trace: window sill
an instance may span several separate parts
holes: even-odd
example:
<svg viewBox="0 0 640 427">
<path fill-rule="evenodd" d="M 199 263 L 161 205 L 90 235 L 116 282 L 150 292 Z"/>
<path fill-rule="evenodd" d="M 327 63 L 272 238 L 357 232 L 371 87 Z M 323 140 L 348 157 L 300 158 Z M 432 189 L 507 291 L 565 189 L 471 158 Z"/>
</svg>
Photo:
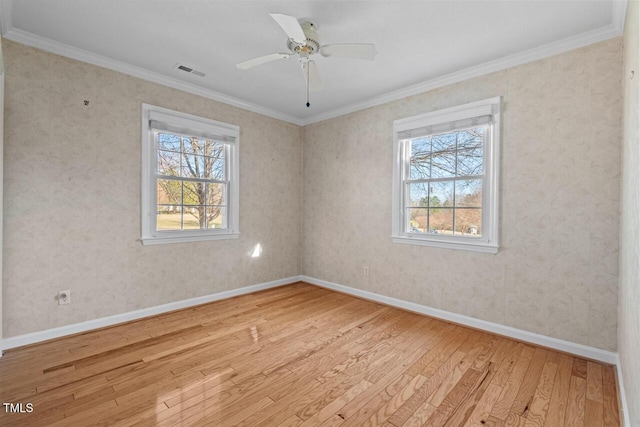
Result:
<svg viewBox="0 0 640 427">
<path fill-rule="evenodd" d="M 395 243 L 415 245 L 458 250 L 471 251 L 484 253 L 497 254 L 500 247 L 480 242 L 476 243 L 468 242 L 455 242 L 431 239 L 406 237 L 392 236 L 392 241 Z"/>
<path fill-rule="evenodd" d="M 151 237 L 146 237 L 141 239 L 142 244 L 146 246 L 149 245 L 168 244 L 173 243 L 182 243 L 206 241 L 217 240 L 222 240 L 237 239 L 240 235 L 240 233 L 226 233 L 224 234 L 215 234 L 188 236 L 173 236 Z"/>
</svg>

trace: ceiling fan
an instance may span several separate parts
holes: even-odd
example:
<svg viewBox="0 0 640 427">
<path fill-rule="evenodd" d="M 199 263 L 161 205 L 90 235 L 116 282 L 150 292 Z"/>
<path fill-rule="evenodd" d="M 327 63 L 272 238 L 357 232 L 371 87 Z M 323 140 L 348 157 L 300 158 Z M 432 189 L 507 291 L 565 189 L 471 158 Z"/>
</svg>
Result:
<svg viewBox="0 0 640 427">
<path fill-rule="evenodd" d="M 269 14 L 284 31 L 288 38 L 286 45 L 289 52 L 281 53 L 274 53 L 262 56 L 242 62 L 236 65 L 239 70 L 247 70 L 259 65 L 297 55 L 307 84 L 307 101 L 306 106 L 310 108 L 309 97 L 309 92 L 321 89 L 322 85 L 315 62 L 310 57 L 318 52 L 325 57 L 343 57 L 360 59 L 373 60 L 377 52 L 374 44 L 357 44 L 353 43 L 321 45 L 316 26 L 313 22 L 299 22 L 297 18 L 287 15 L 273 13 Z"/>
</svg>

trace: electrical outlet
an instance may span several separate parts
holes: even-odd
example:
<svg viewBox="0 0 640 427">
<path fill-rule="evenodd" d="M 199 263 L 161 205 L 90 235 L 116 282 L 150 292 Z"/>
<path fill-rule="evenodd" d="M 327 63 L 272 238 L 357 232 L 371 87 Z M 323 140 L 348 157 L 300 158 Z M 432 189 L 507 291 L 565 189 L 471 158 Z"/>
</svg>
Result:
<svg viewBox="0 0 640 427">
<path fill-rule="evenodd" d="M 370 266 L 364 266 L 363 271 L 363 275 L 366 277 L 368 277 L 370 272 L 369 267 Z"/>
<path fill-rule="evenodd" d="M 70 303 L 71 301 L 71 294 L 70 290 L 62 290 L 64 291 L 59 291 L 58 296 L 58 305 L 65 305 Z"/>
</svg>

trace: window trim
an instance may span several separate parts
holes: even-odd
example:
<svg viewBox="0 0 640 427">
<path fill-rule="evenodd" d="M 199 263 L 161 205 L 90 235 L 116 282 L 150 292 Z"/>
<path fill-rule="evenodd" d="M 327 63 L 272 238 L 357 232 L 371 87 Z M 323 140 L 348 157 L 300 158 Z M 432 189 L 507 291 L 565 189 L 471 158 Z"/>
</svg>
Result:
<svg viewBox="0 0 640 427">
<path fill-rule="evenodd" d="M 501 121 L 501 97 L 496 97 L 394 121 L 393 128 L 393 166 L 392 209 L 392 239 L 394 243 L 418 245 L 450 249 L 473 251 L 496 254 L 499 250 L 499 176 Z M 405 194 L 404 183 L 405 157 L 403 139 L 399 138 L 400 133 L 427 127 L 440 125 L 450 122 L 481 116 L 490 114 L 492 119 L 489 125 L 490 134 L 483 149 L 483 159 L 485 170 L 483 182 L 483 238 L 412 233 L 405 231 Z"/>
<path fill-rule="evenodd" d="M 149 245 L 231 239 L 235 239 L 240 236 L 239 225 L 239 126 L 228 124 L 168 109 L 147 104 L 142 104 L 142 130 L 141 135 L 142 147 L 141 212 L 141 242 L 145 245 Z M 190 230 L 156 230 L 156 218 L 157 194 L 155 178 L 156 158 L 156 151 L 151 120 L 158 121 L 164 121 L 176 129 L 180 128 L 202 135 L 215 135 L 224 139 L 227 171 L 228 176 L 227 229 Z"/>
</svg>

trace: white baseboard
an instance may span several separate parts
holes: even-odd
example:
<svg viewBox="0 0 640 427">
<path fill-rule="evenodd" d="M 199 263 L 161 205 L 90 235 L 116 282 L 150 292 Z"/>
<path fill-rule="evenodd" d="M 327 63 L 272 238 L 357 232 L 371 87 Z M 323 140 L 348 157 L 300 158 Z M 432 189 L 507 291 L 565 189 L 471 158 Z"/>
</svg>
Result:
<svg viewBox="0 0 640 427">
<path fill-rule="evenodd" d="M 618 353 L 611 352 L 526 331 L 519 329 L 410 302 L 306 276 L 300 275 L 193 298 L 96 319 L 74 324 L 31 333 L 2 339 L 0 341 L 0 351 L 74 334 L 114 325 L 188 307 L 194 306 L 302 281 L 318 286 L 414 312 L 430 316 L 463 325 L 569 353 L 617 366 L 618 371 L 619 383 L 622 383 Z"/>
<path fill-rule="evenodd" d="M 616 372 L 617 380 L 619 391 L 620 404 L 622 413 L 621 416 L 622 420 L 622 425 L 626 427 L 631 427 L 628 407 L 627 402 L 626 393 L 623 381 L 622 368 L 618 353 L 616 355 Z"/>
<path fill-rule="evenodd" d="M 559 339 L 538 334 L 511 327 L 458 314 L 394 298 L 350 287 L 307 276 L 301 275 L 298 280 L 322 287 L 395 307 L 441 319 L 504 336 L 583 357 L 599 361 L 616 366 L 616 370 L 621 410 L 621 421 L 623 426 L 630 427 L 629 415 L 620 362 L 618 353 L 603 350 Z"/>
<path fill-rule="evenodd" d="M 114 325 L 163 313 L 206 303 L 220 300 L 289 284 L 299 281 L 299 275 L 287 278 L 258 284 L 221 292 L 174 302 L 92 320 L 22 335 L 7 338 L 0 340 L 0 352 L 8 349 L 27 345 L 65 336 L 79 333 Z"/>
<path fill-rule="evenodd" d="M 462 315 L 386 296 L 302 275 L 299 280 L 319 286 L 399 308 L 449 321 L 455 323 L 490 332 L 522 341 L 531 343 L 614 365 L 618 362 L 618 353 L 611 352 L 563 340 L 534 333 L 511 327 Z"/>
<path fill-rule="evenodd" d="M 618 375 L 621 381 L 618 354 L 603 350 L 498 324 L 378 294 L 306 276 L 300 275 L 203 296 L 174 302 L 65 326 L 7 338 L 0 340 L 0 350 L 4 350 L 31 344 L 64 336 L 92 330 L 197 305 L 233 297 L 301 281 L 307 282 L 319 286 L 392 306 L 505 336 L 519 340 L 536 344 L 591 359 L 618 366 Z"/>
<path fill-rule="evenodd" d="M 607 351 L 502 325 L 382 295 L 306 276 L 300 275 L 203 296 L 174 302 L 70 325 L 7 338 L 0 340 L 0 351 L 118 324 L 176 310 L 264 290 L 302 281 L 318 286 L 388 305 L 508 337 L 610 364 L 616 366 L 623 425 L 629 427 L 629 415 L 619 357 L 617 353 Z"/>
</svg>

